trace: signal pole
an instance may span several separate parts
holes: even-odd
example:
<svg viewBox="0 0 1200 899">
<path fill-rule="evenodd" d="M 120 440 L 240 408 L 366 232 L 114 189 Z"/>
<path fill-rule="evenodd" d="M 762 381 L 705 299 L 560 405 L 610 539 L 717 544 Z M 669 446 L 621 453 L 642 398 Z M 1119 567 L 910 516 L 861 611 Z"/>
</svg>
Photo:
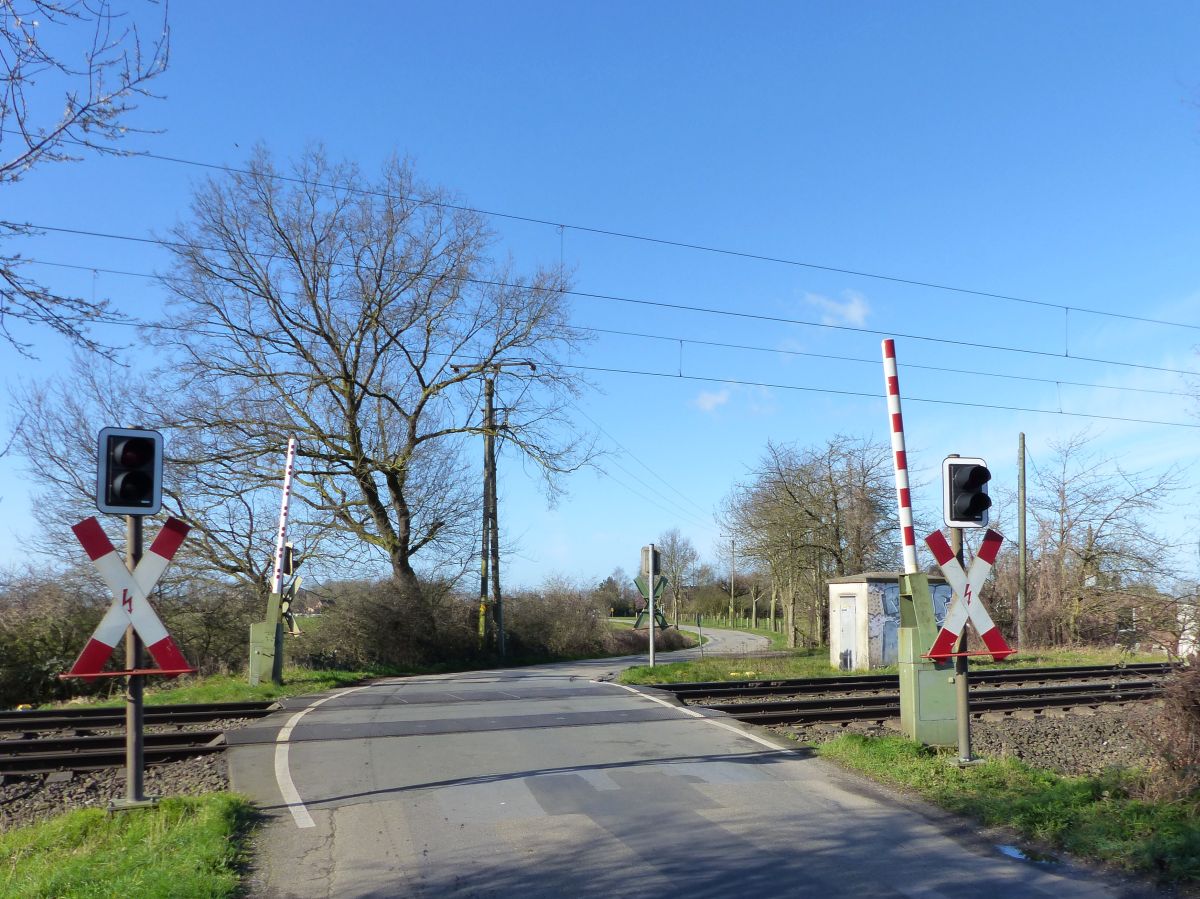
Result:
<svg viewBox="0 0 1200 899">
<path fill-rule="evenodd" d="M 958 746 L 960 766 L 972 762 L 970 727 L 969 688 L 968 637 L 965 625 L 955 648 L 955 678 Z M 963 529 L 959 527 L 950 527 L 950 546 L 960 565 L 964 565 L 963 536 Z M 966 601 L 966 597 L 961 597 L 959 601 Z"/>
<path fill-rule="evenodd" d="M 126 797 L 123 807 L 134 808 L 148 804 L 144 792 L 144 702 L 143 697 L 144 675 L 135 672 L 142 668 L 142 640 L 132 624 L 126 631 L 126 666 L 130 673 L 127 678 L 126 703 Z M 143 554 L 143 520 L 141 515 L 126 515 L 126 565 L 130 572 L 134 571 Z"/>
<path fill-rule="evenodd" d="M 730 542 L 731 550 L 730 594 L 729 609 L 729 627 L 734 627 L 735 597 L 735 566 L 736 562 L 735 539 L 731 538 Z"/>
</svg>

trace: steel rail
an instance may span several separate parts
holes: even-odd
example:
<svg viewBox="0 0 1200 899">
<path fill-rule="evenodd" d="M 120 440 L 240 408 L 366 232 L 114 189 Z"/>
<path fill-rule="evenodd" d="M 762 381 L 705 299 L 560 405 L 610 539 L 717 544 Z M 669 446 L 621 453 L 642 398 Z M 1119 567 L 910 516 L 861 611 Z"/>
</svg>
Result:
<svg viewBox="0 0 1200 899">
<path fill-rule="evenodd" d="M 82 729 L 122 726 L 125 720 L 124 709 L 120 707 L 91 708 L 77 708 L 0 712 L 0 732 L 51 730 L 71 728 Z M 273 701 L 239 702 L 145 706 L 144 719 L 146 723 L 164 724 L 177 723 L 197 723 L 225 718 L 262 718 L 281 707 Z"/>
<path fill-rule="evenodd" d="M 60 738 L 0 741 L 0 775 L 29 774 L 63 770 L 82 771 L 121 766 L 125 761 L 125 738 L 124 734 L 115 736 Z M 165 761 L 221 751 L 225 746 L 222 731 L 163 733 L 144 734 L 144 756 L 147 761 Z"/>
<path fill-rule="evenodd" d="M 898 690 L 898 675 L 866 675 L 797 679 L 699 682 L 653 685 L 654 689 L 669 691 L 681 699 L 691 700 L 701 697 L 746 696 L 838 692 L 852 693 L 883 689 Z M 971 683 L 1007 683 L 1044 682 L 1058 680 L 1091 680 L 1135 675 L 1165 677 L 1176 669 L 1169 663 L 1141 663 L 1127 666 L 1079 666 L 1048 668 L 979 669 L 972 672 Z"/>
<path fill-rule="evenodd" d="M 860 720 L 881 720 L 900 716 L 900 699 L 898 693 L 872 697 L 827 697 L 820 699 L 777 702 L 712 704 L 701 706 L 748 723 L 801 725 L 812 721 L 845 722 Z M 1157 698 L 1162 692 L 1161 683 L 1144 680 L 1110 685 L 1106 688 L 1098 688 L 1094 685 L 1069 685 L 997 689 L 970 693 L 970 708 L 972 715 L 986 712 L 1069 706 L 1091 706 L 1109 702 L 1139 701 Z"/>
</svg>

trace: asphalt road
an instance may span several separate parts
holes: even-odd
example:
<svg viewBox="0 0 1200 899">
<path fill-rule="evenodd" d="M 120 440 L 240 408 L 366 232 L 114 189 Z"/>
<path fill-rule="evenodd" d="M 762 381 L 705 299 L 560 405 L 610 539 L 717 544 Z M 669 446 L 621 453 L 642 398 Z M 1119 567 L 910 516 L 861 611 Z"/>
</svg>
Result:
<svg viewBox="0 0 1200 899">
<path fill-rule="evenodd" d="M 229 759 L 234 788 L 252 796 L 270 817 L 259 837 L 259 865 L 252 879 L 252 895 L 264 897 L 695 897 L 788 896 L 951 897 L 1101 897 L 1133 894 L 1109 879 L 1068 868 L 1009 858 L 990 841 L 923 805 L 899 799 L 808 754 L 720 716 L 708 716 L 606 681 L 637 658 L 384 681 L 294 702 L 291 708 L 231 735 Z M 705 650 L 747 648 L 746 635 L 717 631 Z"/>
</svg>

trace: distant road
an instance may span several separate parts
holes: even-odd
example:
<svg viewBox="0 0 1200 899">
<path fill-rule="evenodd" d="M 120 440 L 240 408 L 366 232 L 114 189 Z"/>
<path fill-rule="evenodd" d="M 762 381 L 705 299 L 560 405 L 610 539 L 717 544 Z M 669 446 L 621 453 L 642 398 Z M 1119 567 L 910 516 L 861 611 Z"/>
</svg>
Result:
<svg viewBox="0 0 1200 899">
<path fill-rule="evenodd" d="M 761 652 L 770 648 L 770 640 L 763 636 L 742 631 L 704 628 L 703 635 L 707 640 L 702 647 L 669 653 L 656 652 L 656 661 L 682 661 L 701 657 L 702 653 L 727 654 Z M 647 664 L 649 658 L 645 655 L 619 658 L 615 660 L 622 669 L 637 664 Z M 681 624 L 678 629 L 697 635 L 700 629 L 692 625 Z"/>
<path fill-rule="evenodd" d="M 271 818 L 260 833 L 260 865 L 252 880 L 252 895 L 262 897 L 515 897 L 519 899 L 598 897 L 686 897 L 722 899 L 749 896 L 1001 897 L 1114 897 L 1124 895 L 1112 881 L 1006 857 L 986 840 L 926 807 L 905 802 L 808 754 L 721 716 L 708 717 L 661 698 L 597 679 L 610 678 L 643 656 L 513 669 L 376 681 L 366 686 L 290 701 L 292 708 L 232 734 L 229 758 L 234 788 L 252 796 Z M 763 637 L 708 629 L 712 648 L 765 644 Z M 663 661 L 697 653 L 697 649 L 663 656 Z"/>
</svg>

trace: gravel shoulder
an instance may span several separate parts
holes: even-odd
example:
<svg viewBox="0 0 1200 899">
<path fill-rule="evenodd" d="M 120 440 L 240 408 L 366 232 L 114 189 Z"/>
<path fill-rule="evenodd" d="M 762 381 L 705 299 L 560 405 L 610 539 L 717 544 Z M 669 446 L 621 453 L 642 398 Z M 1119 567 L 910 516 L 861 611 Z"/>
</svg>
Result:
<svg viewBox="0 0 1200 899">
<path fill-rule="evenodd" d="M 989 757 L 1013 757 L 1029 765 L 1069 776 L 1095 775 L 1110 767 L 1145 767 L 1152 757 L 1149 741 L 1144 737 L 1162 711 L 1159 701 L 1141 701 L 1122 704 L 1107 704 L 1065 712 L 1053 710 L 1038 714 L 1017 711 L 1010 715 L 986 714 L 972 721 L 971 739 L 973 754 Z M 883 725 L 851 723 L 846 725 L 820 724 L 798 727 L 772 728 L 805 744 L 821 744 L 846 733 L 881 735 L 899 733 L 899 720 Z"/>
</svg>

